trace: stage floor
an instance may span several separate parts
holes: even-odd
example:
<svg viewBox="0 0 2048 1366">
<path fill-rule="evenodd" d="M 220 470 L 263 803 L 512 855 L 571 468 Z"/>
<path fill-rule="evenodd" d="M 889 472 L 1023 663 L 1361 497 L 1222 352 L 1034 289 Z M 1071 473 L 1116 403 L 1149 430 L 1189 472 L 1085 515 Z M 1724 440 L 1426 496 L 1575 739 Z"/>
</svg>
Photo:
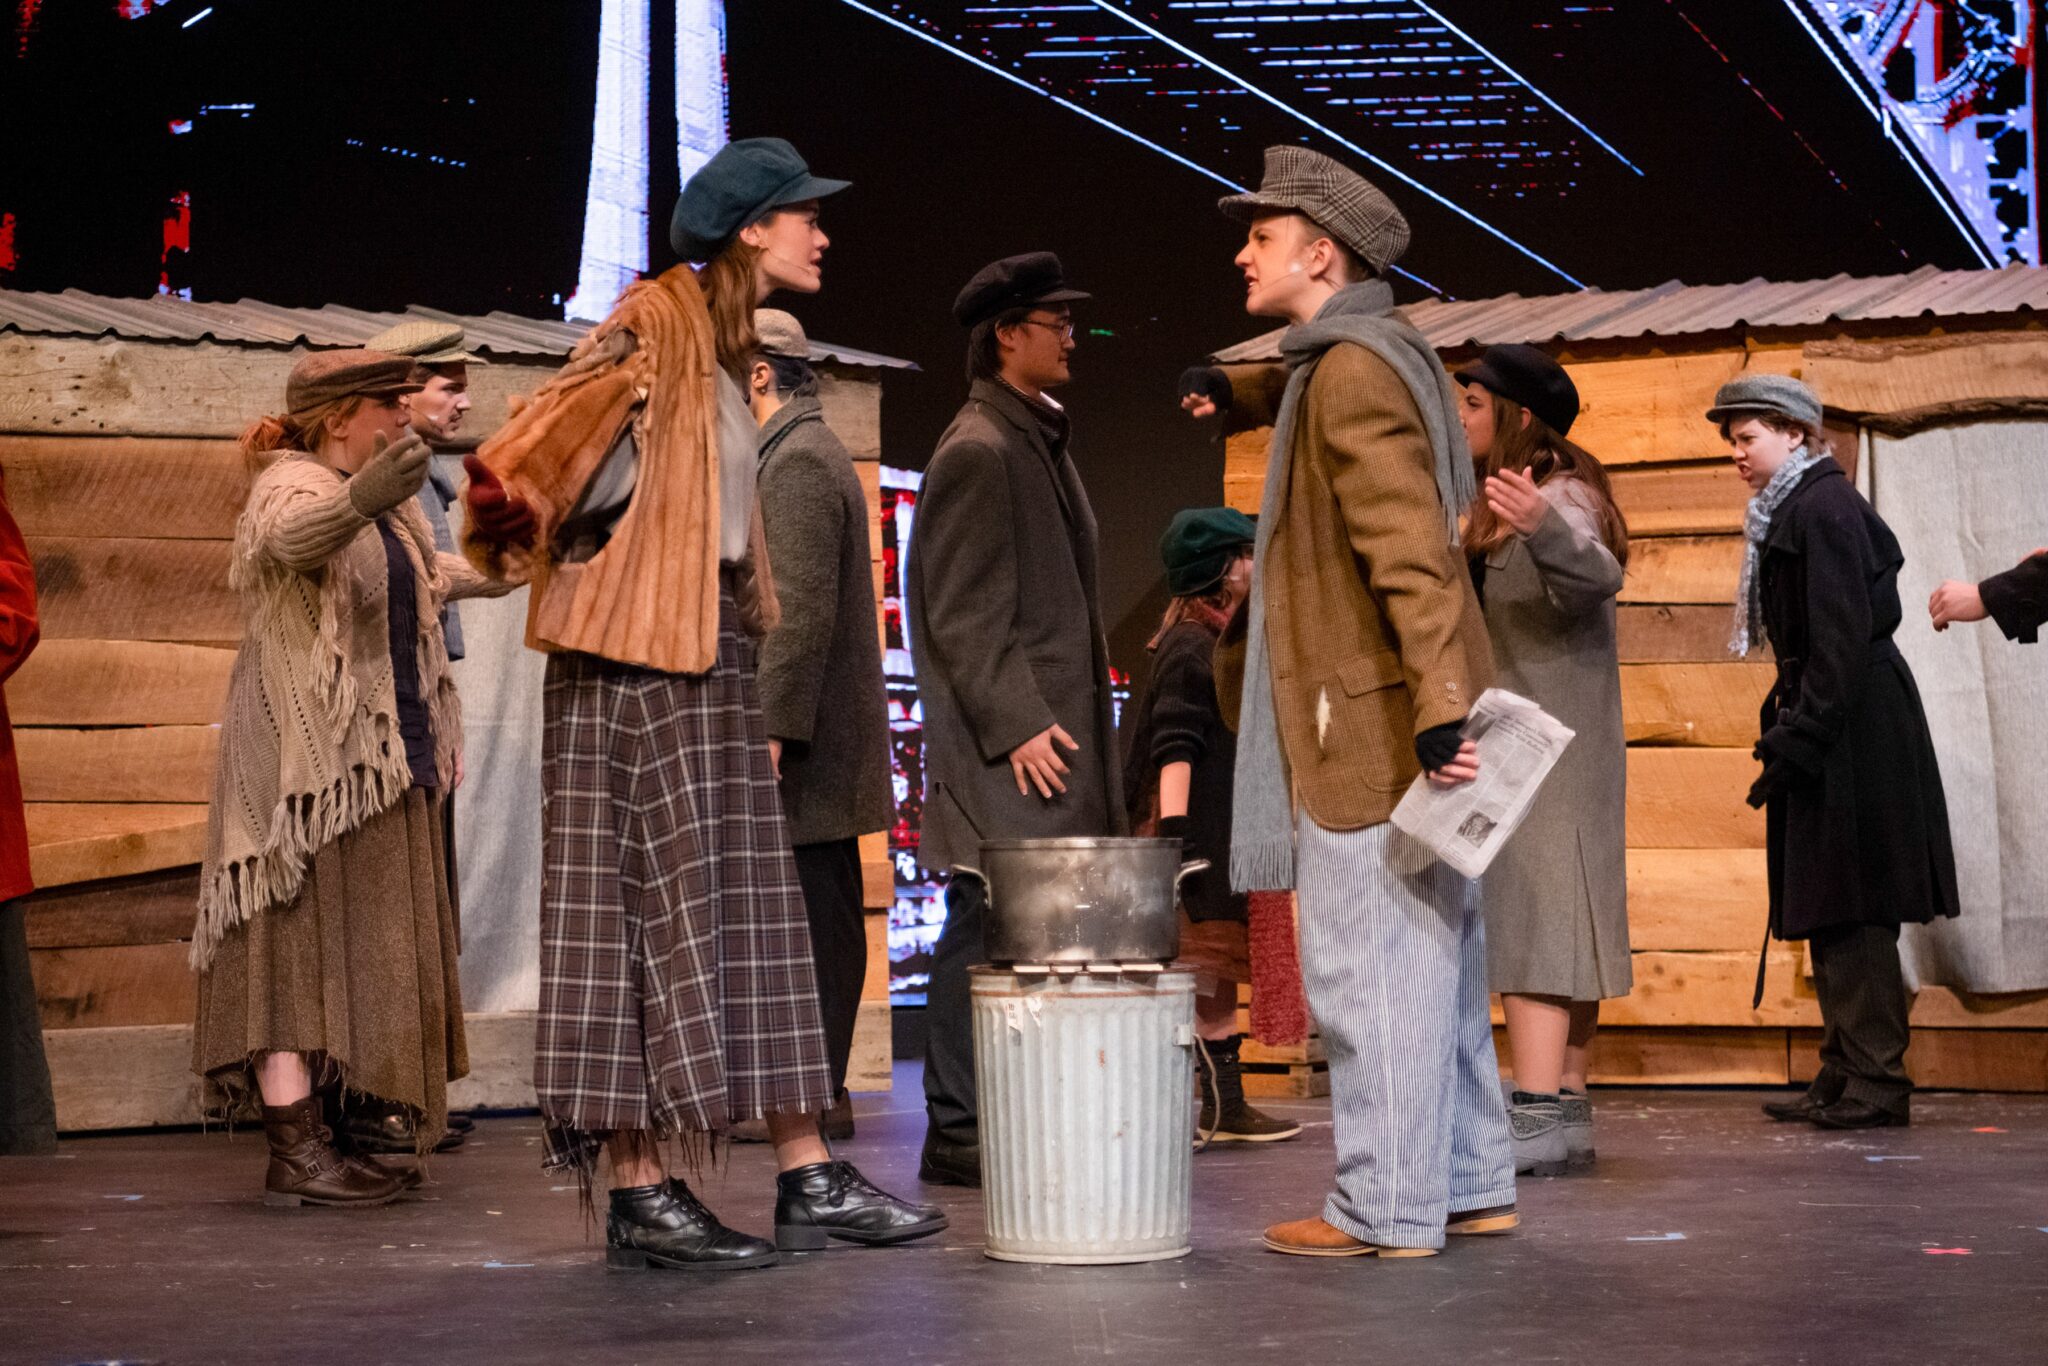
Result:
<svg viewBox="0 0 2048 1366">
<path fill-rule="evenodd" d="M 1203 1152 L 1195 1162 L 1195 1251 L 1183 1260 L 1128 1267 L 1064 1268 L 998 1264 L 980 1256 L 978 1195 L 941 1189 L 953 1229 L 920 1245 L 790 1256 L 777 1268 L 721 1276 L 607 1273 L 579 1218 L 574 1185 L 539 1173 L 536 1119 L 487 1118 L 464 1151 L 437 1159 L 422 1198 L 372 1211 L 274 1211 L 260 1205 L 261 1133 L 125 1135 L 67 1142 L 57 1158 L 0 1160 L 0 1361 L 15 1363 L 392 1362 L 627 1363 L 1030 1363 L 1115 1360 L 1214 1366 L 1269 1359 L 1312 1366 L 1354 1362 L 2042 1362 L 2048 1327 L 2048 1096 L 1921 1095 L 1912 1129 L 1836 1135 L 1762 1120 L 1752 1091 L 1598 1091 L 1600 1162 L 1596 1176 L 1524 1181 L 1519 1232 L 1457 1241 L 1438 1259 L 1309 1261 L 1266 1253 L 1257 1238 L 1266 1222 L 1317 1212 L 1332 1159 L 1327 1102 L 1274 1104 L 1312 1126 L 1294 1143 Z M 922 1120 L 916 1067 L 899 1066 L 896 1092 L 856 1098 L 860 1136 L 842 1150 L 882 1185 L 913 1192 Z M 699 1189 L 729 1223 L 766 1234 L 772 1218 L 772 1161 L 766 1148 L 742 1148 Z"/>
</svg>

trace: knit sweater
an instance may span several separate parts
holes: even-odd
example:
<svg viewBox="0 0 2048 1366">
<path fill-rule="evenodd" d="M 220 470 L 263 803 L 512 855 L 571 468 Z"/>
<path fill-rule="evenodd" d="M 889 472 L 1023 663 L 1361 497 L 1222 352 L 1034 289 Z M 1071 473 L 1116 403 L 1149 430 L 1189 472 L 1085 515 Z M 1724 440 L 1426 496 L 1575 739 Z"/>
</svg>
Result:
<svg viewBox="0 0 2048 1366">
<path fill-rule="evenodd" d="M 400 736 L 389 634 L 388 563 L 376 522 L 355 511 L 344 476 L 310 455 L 286 451 L 257 478 L 236 527 L 229 578 L 245 609 L 245 633 L 229 681 L 191 960 L 203 969 L 223 936 L 256 914 L 292 901 L 314 853 L 400 800 L 413 779 Z M 420 694 L 431 716 L 438 784 L 450 785 L 462 739 L 459 705 L 439 621 L 440 607 L 449 599 L 506 592 L 455 555 L 437 552 L 432 532 L 415 499 L 386 513 L 413 567 Z"/>
</svg>

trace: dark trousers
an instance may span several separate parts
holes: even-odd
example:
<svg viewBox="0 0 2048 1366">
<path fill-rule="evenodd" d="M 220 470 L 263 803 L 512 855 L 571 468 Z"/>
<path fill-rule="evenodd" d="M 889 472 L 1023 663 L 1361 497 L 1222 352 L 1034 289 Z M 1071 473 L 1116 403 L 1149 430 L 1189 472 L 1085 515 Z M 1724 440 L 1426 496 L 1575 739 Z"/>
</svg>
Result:
<svg viewBox="0 0 2048 1366">
<path fill-rule="evenodd" d="M 927 994 L 927 1038 L 924 1077 L 929 1127 L 948 1142 L 978 1144 L 978 1121 L 968 968 L 985 960 L 984 924 L 987 901 L 985 885 L 974 877 L 955 877 L 946 890 L 947 917 L 936 946 Z"/>
<path fill-rule="evenodd" d="M 867 966 L 867 947 L 861 864 L 857 838 L 794 846 L 793 850 L 810 930 L 823 1031 L 834 1093 L 844 1087 Z"/>
<path fill-rule="evenodd" d="M 1861 924 L 1837 927 L 1815 933 L 1810 940 L 1816 991 L 1822 1016 L 1821 1069 L 1810 1089 L 1827 1100 L 1850 1097 L 1891 1111 L 1905 1108 L 1913 1086 L 1903 1064 L 1910 1037 L 1908 1014 L 1910 1006 L 1897 949 L 1898 927 Z"/>
<path fill-rule="evenodd" d="M 22 902 L 0 903 L 0 1155 L 24 1155 L 54 1152 L 57 1133 L 51 1080 L 46 1061 L 35 986 L 31 975 Z"/>
</svg>

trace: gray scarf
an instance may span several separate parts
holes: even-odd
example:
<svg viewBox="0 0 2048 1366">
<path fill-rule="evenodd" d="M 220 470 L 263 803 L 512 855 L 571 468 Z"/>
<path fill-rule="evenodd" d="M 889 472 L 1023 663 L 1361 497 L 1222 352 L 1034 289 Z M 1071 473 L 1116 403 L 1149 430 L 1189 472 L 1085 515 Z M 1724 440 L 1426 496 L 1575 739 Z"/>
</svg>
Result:
<svg viewBox="0 0 2048 1366">
<path fill-rule="evenodd" d="M 1732 655 L 1743 658 L 1761 641 L 1763 633 L 1759 571 L 1761 550 L 1776 511 L 1797 487 L 1808 470 L 1825 457 L 1804 444 L 1789 456 L 1759 493 L 1748 504 L 1744 519 L 1745 549 L 1728 648 Z"/>
<path fill-rule="evenodd" d="M 1281 518 L 1299 407 L 1317 359 L 1333 345 L 1349 342 L 1364 346 L 1393 369 L 1414 397 L 1436 458 L 1436 474 L 1448 544 L 1458 544 L 1458 518 L 1475 494 L 1473 465 L 1458 418 L 1453 387 L 1432 346 L 1394 309 L 1391 289 L 1381 280 L 1346 287 L 1328 300 L 1312 321 L 1287 329 L 1280 346 L 1291 370 L 1273 429 L 1249 600 L 1247 652 L 1234 785 L 1230 879 L 1234 890 L 1286 890 L 1294 885 L 1293 806 L 1290 781 L 1276 721 L 1266 633 L 1263 589 L 1273 528 Z"/>
</svg>

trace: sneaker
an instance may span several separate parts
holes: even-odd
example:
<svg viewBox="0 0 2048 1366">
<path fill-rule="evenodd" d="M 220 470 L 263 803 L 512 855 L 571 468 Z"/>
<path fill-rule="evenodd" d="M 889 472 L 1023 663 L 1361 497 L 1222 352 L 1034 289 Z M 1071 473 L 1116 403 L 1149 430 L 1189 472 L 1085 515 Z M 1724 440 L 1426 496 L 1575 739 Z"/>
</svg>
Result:
<svg viewBox="0 0 2048 1366">
<path fill-rule="evenodd" d="M 1575 1171 L 1592 1167 L 1596 1161 L 1593 1134 L 1593 1108 L 1588 1094 L 1567 1089 L 1561 1091 L 1559 1097 L 1566 1144 L 1568 1166 Z"/>
<path fill-rule="evenodd" d="M 1538 1095 L 1517 1091 L 1509 1111 L 1509 1120 L 1516 1175 L 1556 1176 L 1565 1174 L 1568 1169 L 1568 1157 L 1562 1107 L 1556 1095 Z"/>
</svg>

